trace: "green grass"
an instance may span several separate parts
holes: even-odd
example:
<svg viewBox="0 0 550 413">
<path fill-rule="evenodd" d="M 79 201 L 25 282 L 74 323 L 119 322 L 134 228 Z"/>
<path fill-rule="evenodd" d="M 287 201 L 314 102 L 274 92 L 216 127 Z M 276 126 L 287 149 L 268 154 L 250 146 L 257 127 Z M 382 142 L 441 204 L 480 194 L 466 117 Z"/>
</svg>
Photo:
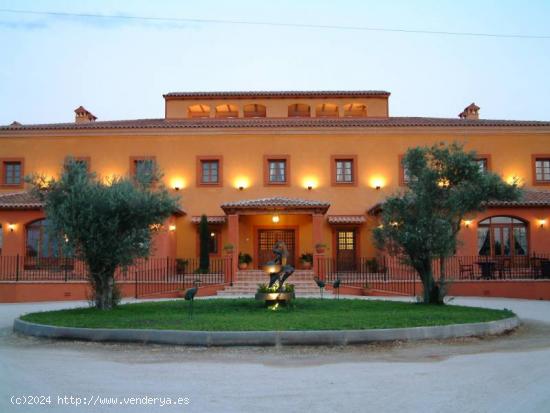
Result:
<svg viewBox="0 0 550 413">
<path fill-rule="evenodd" d="M 353 299 L 303 299 L 297 298 L 291 308 L 280 307 L 275 311 L 264 307 L 262 302 L 258 302 L 253 299 L 224 299 L 196 300 L 194 304 L 194 313 L 191 319 L 188 314 L 188 302 L 181 300 L 127 304 L 118 307 L 111 311 L 102 311 L 91 308 L 74 309 L 33 313 L 20 317 L 27 321 L 49 325 L 73 327 L 196 330 L 208 331 L 219 330 L 230 331 L 273 330 L 308 330 L 390 328 L 443 325 L 497 320 L 514 316 L 510 310 L 496 310 L 457 306 L 440 306 L 388 301 L 377 301 Z"/>
</svg>

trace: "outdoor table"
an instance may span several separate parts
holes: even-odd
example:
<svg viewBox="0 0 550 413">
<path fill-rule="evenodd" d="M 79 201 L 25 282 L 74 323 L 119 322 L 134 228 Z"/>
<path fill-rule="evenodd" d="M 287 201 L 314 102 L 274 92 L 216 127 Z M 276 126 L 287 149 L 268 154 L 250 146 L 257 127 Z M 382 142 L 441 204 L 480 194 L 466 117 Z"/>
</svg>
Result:
<svg viewBox="0 0 550 413">
<path fill-rule="evenodd" d="M 492 261 L 483 261 L 475 263 L 480 267 L 481 271 L 481 275 L 480 279 L 494 279 L 494 272 L 496 264 L 496 262 Z"/>
</svg>

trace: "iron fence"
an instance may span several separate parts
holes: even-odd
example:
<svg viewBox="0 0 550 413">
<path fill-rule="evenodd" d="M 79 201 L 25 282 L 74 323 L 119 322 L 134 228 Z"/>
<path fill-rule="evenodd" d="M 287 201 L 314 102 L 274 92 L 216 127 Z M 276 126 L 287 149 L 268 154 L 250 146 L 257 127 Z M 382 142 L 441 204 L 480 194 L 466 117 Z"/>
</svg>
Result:
<svg viewBox="0 0 550 413">
<path fill-rule="evenodd" d="M 232 261 L 231 256 L 210 259 L 209 269 L 200 269 L 199 260 L 195 258 L 188 259 L 160 258 L 138 259 L 131 265 L 117 268 L 115 272 L 115 282 L 134 282 L 136 297 L 169 292 L 187 288 L 197 281 L 201 285 L 224 284 L 227 279 L 230 284 L 233 279 Z M 68 257 L 52 258 L 43 258 L 18 256 L 0 256 L 0 281 L 21 282 L 59 282 L 88 281 L 89 273 L 88 267 L 83 261 Z"/>
<path fill-rule="evenodd" d="M 381 256 L 369 258 L 355 258 L 349 262 L 344 262 L 340 259 L 318 257 L 318 276 L 329 282 L 339 279 L 343 285 L 356 286 L 407 295 L 416 295 L 419 278 L 414 268 L 406 263 L 402 257 L 388 256 Z M 432 263 L 433 278 L 438 281 L 442 276 L 454 281 L 518 280 L 530 280 L 550 278 L 550 254 L 533 254 L 528 256 L 506 257 L 471 256 L 454 256 L 443 259 L 443 264 L 440 259 L 434 259 Z"/>
</svg>

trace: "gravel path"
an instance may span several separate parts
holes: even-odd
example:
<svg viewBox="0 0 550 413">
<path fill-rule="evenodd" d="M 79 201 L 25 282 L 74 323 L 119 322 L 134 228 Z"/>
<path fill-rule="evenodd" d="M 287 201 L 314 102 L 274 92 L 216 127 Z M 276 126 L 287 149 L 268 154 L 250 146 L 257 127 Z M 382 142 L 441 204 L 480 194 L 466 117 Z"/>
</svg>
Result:
<svg viewBox="0 0 550 413">
<path fill-rule="evenodd" d="M 404 412 L 549 412 L 550 405 L 550 302 L 501 299 L 461 298 L 452 301 L 457 304 L 512 309 L 525 323 L 517 331 L 505 337 L 412 343 L 339 347 L 249 348 L 213 349 L 52 341 L 19 336 L 10 331 L 13 320 L 20 313 L 84 305 L 75 302 L 51 303 L 0 304 L 0 411 L 31 412 L 45 411 L 134 412 L 148 411 L 163 412 L 296 412 L 306 410 L 310 412 Z M 190 403 L 176 406 L 144 405 L 125 405 L 131 401 L 127 397 L 188 397 Z M 50 406 L 14 406 L 9 402 L 12 395 L 51 395 Z M 58 395 L 92 399 L 97 405 L 73 407 L 58 404 Z M 115 406 L 98 405 L 102 400 L 95 397 L 118 397 Z"/>
</svg>

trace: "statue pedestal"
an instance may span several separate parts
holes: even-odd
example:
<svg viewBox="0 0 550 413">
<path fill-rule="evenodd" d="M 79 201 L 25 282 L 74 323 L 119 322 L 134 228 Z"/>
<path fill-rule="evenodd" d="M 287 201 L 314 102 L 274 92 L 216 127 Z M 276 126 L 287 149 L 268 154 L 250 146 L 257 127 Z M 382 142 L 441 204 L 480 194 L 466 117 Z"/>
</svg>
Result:
<svg viewBox="0 0 550 413">
<path fill-rule="evenodd" d="M 295 292 L 275 292 L 273 293 L 256 293 L 255 299 L 259 301 L 264 301 L 267 306 L 273 305 L 277 303 L 286 305 L 291 302 L 291 300 L 295 298 Z"/>
</svg>

